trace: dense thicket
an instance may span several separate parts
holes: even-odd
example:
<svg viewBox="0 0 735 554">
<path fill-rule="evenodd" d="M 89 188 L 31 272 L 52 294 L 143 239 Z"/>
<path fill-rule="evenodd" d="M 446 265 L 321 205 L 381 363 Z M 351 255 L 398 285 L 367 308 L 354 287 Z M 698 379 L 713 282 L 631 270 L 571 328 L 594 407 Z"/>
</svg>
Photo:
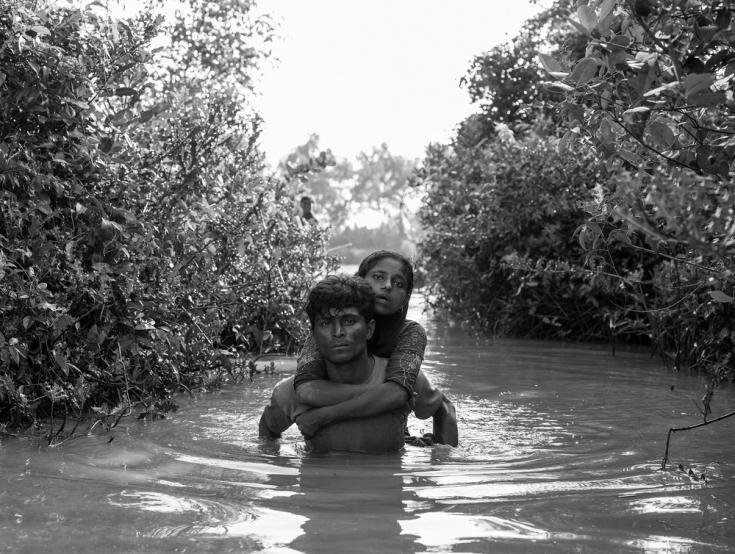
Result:
<svg viewBox="0 0 735 554">
<path fill-rule="evenodd" d="M 659 294 L 646 307 L 653 323 L 653 341 L 677 364 L 695 365 L 720 377 L 733 376 L 732 358 L 735 347 L 735 275 L 735 209 L 733 205 L 735 144 L 735 29 L 732 16 L 733 3 L 716 0 L 624 2 L 590 1 L 576 10 L 575 25 L 586 37 L 585 57 L 580 60 L 541 58 L 555 80 L 547 85 L 565 95 L 560 107 L 569 128 L 563 140 L 572 150 L 592 144 L 611 170 L 611 178 L 602 184 L 600 198 L 585 229 L 591 251 L 603 253 L 611 244 L 622 243 L 629 247 L 633 237 L 642 236 L 645 250 L 660 258 L 650 277 Z M 617 260 L 598 258 L 610 272 L 619 270 Z"/>
<path fill-rule="evenodd" d="M 144 14 L 134 20 L 114 20 L 94 3 L 87 9 L 29 9 L 23 1 L 2 1 L 0 12 L 0 425 L 21 426 L 42 417 L 83 416 L 90 413 L 116 418 L 139 407 L 145 414 L 166 410 L 175 391 L 197 387 L 235 371 L 230 360 L 234 346 L 252 354 L 295 347 L 305 328 L 297 313 L 313 275 L 325 267 L 323 231 L 298 226 L 293 219 L 293 191 L 288 182 L 264 179 L 257 145 L 258 118 L 246 109 L 250 73 L 261 55 L 254 46 L 270 32 L 266 21 L 251 21 L 249 2 L 233 1 L 224 6 L 194 1 L 172 22 Z M 162 49 L 150 45 L 168 35 L 171 42 Z"/>
<path fill-rule="evenodd" d="M 493 141 L 481 148 L 431 148 L 415 181 L 425 187 L 427 194 L 420 213 L 422 222 L 430 230 L 422 243 L 423 266 L 428 273 L 428 291 L 442 312 L 452 313 L 492 332 L 519 336 L 591 339 L 608 339 L 611 333 L 610 322 L 619 316 L 616 306 L 625 303 L 625 295 L 609 277 L 583 268 L 585 253 L 574 231 L 587 219 L 582 206 L 592 201 L 593 188 L 603 172 L 592 155 L 576 156 L 556 151 L 556 142 L 533 136 L 520 140 Z"/>
<path fill-rule="evenodd" d="M 475 59 L 467 78 L 469 93 L 480 104 L 478 113 L 462 123 L 452 144 L 430 149 L 415 183 L 428 192 L 421 216 L 428 228 L 422 251 L 436 298 L 449 312 L 506 334 L 577 338 L 625 337 L 650 342 L 673 364 L 699 367 L 720 378 L 732 373 L 735 242 L 735 215 L 733 204 L 735 37 L 729 1 L 631 1 L 593 0 L 574 3 L 561 1 L 528 24 L 510 46 L 499 47 Z M 530 67 L 529 52 L 534 52 L 541 63 Z M 516 84 L 510 93 L 506 77 Z"/>
</svg>

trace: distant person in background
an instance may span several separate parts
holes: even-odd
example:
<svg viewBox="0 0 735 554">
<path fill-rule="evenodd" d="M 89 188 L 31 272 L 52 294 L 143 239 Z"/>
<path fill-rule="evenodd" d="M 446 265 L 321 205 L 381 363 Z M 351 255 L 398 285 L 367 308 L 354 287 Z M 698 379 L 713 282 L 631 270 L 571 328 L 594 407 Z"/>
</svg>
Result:
<svg viewBox="0 0 735 554">
<path fill-rule="evenodd" d="M 418 419 L 433 418 L 433 433 L 417 441 L 407 436 L 407 442 L 441 443 L 458 446 L 458 433 L 455 409 L 445 395 L 435 388 L 420 369 L 426 345 L 426 333 L 419 323 L 406 319 L 414 278 L 412 265 L 404 255 L 393 251 L 381 250 L 368 255 L 360 264 L 356 275 L 367 280 L 375 294 L 375 330 L 368 342 L 368 351 L 374 355 L 389 359 L 384 382 L 378 385 L 357 385 L 336 383 L 326 379 L 325 364 L 312 338 L 308 339 L 299 357 L 294 382 L 298 401 L 314 408 L 300 415 L 296 422 L 303 434 L 311 435 L 328 421 L 334 421 L 334 411 L 360 418 L 364 414 L 393 410 L 408 401 Z"/>
<path fill-rule="evenodd" d="M 302 212 L 300 219 L 303 224 L 317 225 L 317 220 L 312 212 L 312 199 L 308 196 L 303 196 L 300 201 L 300 204 Z"/>
</svg>

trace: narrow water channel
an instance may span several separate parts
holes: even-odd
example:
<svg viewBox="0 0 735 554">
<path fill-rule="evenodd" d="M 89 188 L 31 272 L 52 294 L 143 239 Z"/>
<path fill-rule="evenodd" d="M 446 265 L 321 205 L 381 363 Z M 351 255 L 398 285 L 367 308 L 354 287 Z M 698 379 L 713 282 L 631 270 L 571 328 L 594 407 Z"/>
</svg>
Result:
<svg viewBox="0 0 735 554">
<path fill-rule="evenodd" d="M 735 552 L 735 421 L 728 420 L 699 430 L 674 435 L 671 449 L 672 471 L 659 470 L 668 428 L 701 421 L 695 402 L 702 397 L 704 382 L 700 377 L 671 373 L 645 353 L 620 352 L 613 358 L 607 348 L 554 343 L 506 340 L 476 340 L 460 330 L 436 322 L 416 308 L 410 316 L 425 323 L 430 339 L 424 369 L 457 406 L 461 444 L 458 448 L 406 446 L 404 453 L 378 456 L 352 454 L 308 455 L 295 426 L 277 445 L 257 439 L 257 420 L 275 382 L 294 371 L 293 359 L 279 362 L 276 375 L 257 374 L 252 383 L 229 386 L 216 393 L 180 398 L 180 409 L 161 422 L 125 421 L 110 433 L 79 437 L 53 449 L 22 438 L 0 442 L 0 552 L 277 552 L 281 553 L 410 552 Z M 715 415 L 735 409 L 735 391 L 729 386 L 715 393 Z M 412 420 L 409 425 L 415 434 L 430 431 L 428 422 Z"/>
</svg>

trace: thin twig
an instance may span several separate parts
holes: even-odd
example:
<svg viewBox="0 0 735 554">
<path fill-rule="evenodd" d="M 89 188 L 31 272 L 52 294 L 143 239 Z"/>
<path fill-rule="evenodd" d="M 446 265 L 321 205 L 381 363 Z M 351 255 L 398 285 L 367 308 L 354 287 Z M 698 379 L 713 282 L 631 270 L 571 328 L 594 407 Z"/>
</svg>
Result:
<svg viewBox="0 0 735 554">
<path fill-rule="evenodd" d="M 661 469 L 664 470 L 668 461 L 669 447 L 671 437 L 672 433 L 681 431 L 685 431 L 690 430 L 708 425 L 725 419 L 730 417 L 735 416 L 735 411 L 731 412 L 714 419 L 697 424 L 689 426 L 676 428 L 670 428 L 668 432 L 667 437 L 665 452 L 662 462 Z"/>
<path fill-rule="evenodd" d="M 213 345 L 213 341 L 207 334 L 199 325 L 188 310 L 182 306 L 181 308 L 187 315 L 192 322 L 206 339 L 210 345 Z"/>
</svg>

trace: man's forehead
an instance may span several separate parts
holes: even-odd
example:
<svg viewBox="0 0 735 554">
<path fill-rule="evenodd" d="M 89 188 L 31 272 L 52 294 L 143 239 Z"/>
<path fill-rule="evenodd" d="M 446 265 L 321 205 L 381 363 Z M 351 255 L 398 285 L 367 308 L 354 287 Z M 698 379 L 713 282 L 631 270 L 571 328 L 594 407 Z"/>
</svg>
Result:
<svg viewBox="0 0 735 554">
<path fill-rule="evenodd" d="M 317 318 L 324 319 L 333 319 L 345 315 L 361 316 L 358 310 L 354 307 L 330 307 L 322 309 L 317 315 Z"/>
</svg>

